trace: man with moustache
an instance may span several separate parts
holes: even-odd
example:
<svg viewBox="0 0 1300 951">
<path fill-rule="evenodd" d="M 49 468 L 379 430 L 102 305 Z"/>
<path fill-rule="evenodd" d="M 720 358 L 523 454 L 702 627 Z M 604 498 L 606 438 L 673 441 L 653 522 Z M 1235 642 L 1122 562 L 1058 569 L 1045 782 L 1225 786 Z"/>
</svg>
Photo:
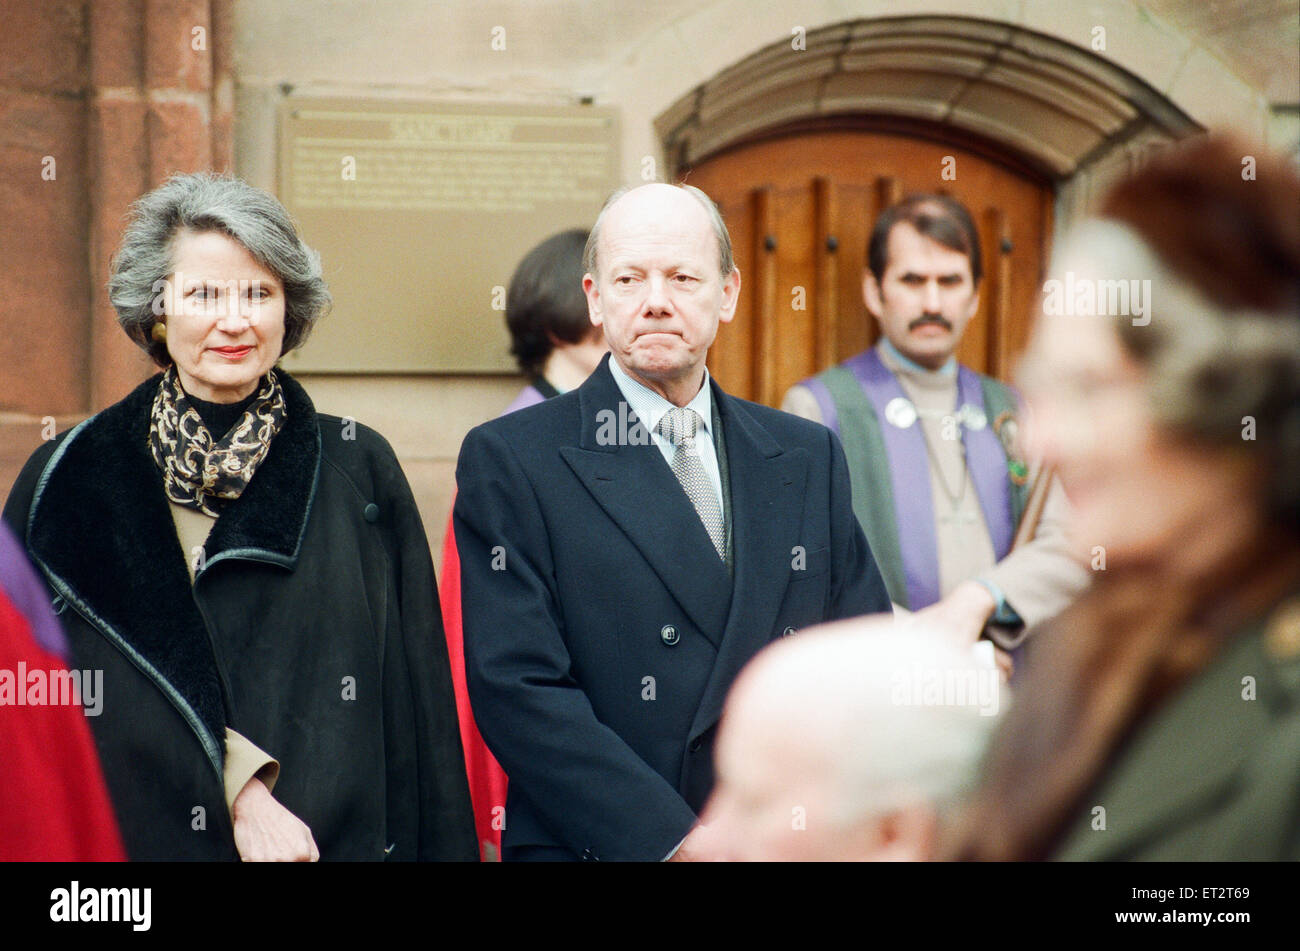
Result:
<svg viewBox="0 0 1300 951">
<path fill-rule="evenodd" d="M 712 744 L 727 690 L 743 665 L 769 642 L 820 621 L 890 610 L 888 596 L 852 507 L 844 452 L 824 427 L 725 394 L 704 365 L 719 324 L 733 319 L 740 286 L 729 237 L 714 203 L 696 188 L 655 183 L 615 193 L 598 216 L 587 245 L 583 283 L 592 324 L 602 327 L 611 352 L 580 388 L 479 426 L 467 435 L 458 462 L 454 526 L 461 559 L 466 669 L 474 716 L 486 742 L 510 778 L 501 853 L 506 860 L 692 860 L 716 855 L 709 831 L 696 821 L 713 785 Z"/>
<path fill-rule="evenodd" d="M 878 345 L 789 389 L 781 408 L 827 425 L 840 436 L 849 462 L 855 507 L 894 603 L 910 611 L 928 610 L 929 619 L 964 643 L 977 641 L 987 624 L 1004 670 L 1010 671 L 1009 651 L 1020 645 L 1028 629 L 1061 611 L 1086 583 L 1086 571 L 1069 553 L 1064 535 L 1065 499 L 1058 482 L 1051 485 L 1034 539 L 1010 550 L 1028 495 L 1029 470 L 1017 447 L 1017 398 L 1007 386 L 957 363 L 954 354 L 977 308 L 982 265 L 979 238 L 969 211 L 957 199 L 937 194 L 915 194 L 882 212 L 869 239 L 863 290 L 866 305 L 883 332 Z"/>
</svg>

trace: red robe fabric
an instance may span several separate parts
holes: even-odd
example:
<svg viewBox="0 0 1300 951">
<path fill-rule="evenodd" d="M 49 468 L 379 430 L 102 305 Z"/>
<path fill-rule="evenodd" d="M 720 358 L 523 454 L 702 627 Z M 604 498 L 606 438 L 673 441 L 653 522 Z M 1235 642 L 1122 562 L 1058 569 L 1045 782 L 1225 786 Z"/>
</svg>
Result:
<svg viewBox="0 0 1300 951">
<path fill-rule="evenodd" d="M 473 810 L 482 862 L 500 860 L 501 839 L 505 813 L 507 777 L 481 736 L 473 718 L 466 682 L 462 620 L 460 567 L 452 522 L 450 516 L 444 540 L 439 593 Z"/>
<path fill-rule="evenodd" d="M 17 705 L 17 690 L 27 699 L 27 684 L 16 682 L 22 662 L 28 674 L 39 671 L 42 678 L 66 668 L 61 658 L 37 645 L 27 619 L 0 588 L 0 670 L 12 675 L 13 696 L 5 688 L 0 704 L 0 861 L 124 861 L 126 857 L 85 714 L 79 704 Z"/>
<path fill-rule="evenodd" d="M 467 771 L 482 861 L 499 861 L 505 817 L 507 776 L 486 745 L 474 721 L 466 683 L 462 619 L 460 567 L 452 520 L 450 515 L 444 541 L 439 592 Z M 543 402 L 546 398 L 537 383 L 524 388 L 501 415 Z M 543 386 L 554 395 L 555 389 L 547 384 Z"/>
</svg>

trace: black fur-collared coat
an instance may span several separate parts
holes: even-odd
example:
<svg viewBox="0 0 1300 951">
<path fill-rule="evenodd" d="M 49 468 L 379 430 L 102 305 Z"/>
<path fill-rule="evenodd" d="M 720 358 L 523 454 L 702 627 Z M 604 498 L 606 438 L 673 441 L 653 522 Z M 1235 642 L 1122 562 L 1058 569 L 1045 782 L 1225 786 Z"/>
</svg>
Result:
<svg viewBox="0 0 1300 951">
<path fill-rule="evenodd" d="M 236 859 L 222 781 L 225 727 L 235 729 L 280 761 L 275 797 L 311 828 L 324 860 L 477 859 L 477 848 L 431 558 L 423 526 L 408 483 L 387 441 L 362 425 L 316 413 L 302 386 L 280 370 L 288 415 L 246 491 L 213 524 L 193 586 L 148 440 L 151 406 L 160 377 L 146 381 L 121 401 L 41 447 L 27 462 L 3 511 L 41 572 L 70 639 L 73 667 L 103 671 L 102 712 L 90 721 L 127 850 L 132 859 Z"/>
</svg>

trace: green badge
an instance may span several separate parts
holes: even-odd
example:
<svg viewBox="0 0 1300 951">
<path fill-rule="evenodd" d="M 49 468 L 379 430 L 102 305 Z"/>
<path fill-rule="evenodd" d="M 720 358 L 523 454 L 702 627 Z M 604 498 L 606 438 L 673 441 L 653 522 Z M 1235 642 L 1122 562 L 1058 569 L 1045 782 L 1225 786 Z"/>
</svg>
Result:
<svg viewBox="0 0 1300 951">
<path fill-rule="evenodd" d="M 994 431 L 1002 443 L 1008 459 L 1008 473 L 1011 480 L 1017 486 L 1024 486 L 1028 479 L 1028 467 L 1020 455 L 1018 444 L 1018 424 L 1014 414 L 1008 411 L 999 415 L 993 425 Z"/>
</svg>

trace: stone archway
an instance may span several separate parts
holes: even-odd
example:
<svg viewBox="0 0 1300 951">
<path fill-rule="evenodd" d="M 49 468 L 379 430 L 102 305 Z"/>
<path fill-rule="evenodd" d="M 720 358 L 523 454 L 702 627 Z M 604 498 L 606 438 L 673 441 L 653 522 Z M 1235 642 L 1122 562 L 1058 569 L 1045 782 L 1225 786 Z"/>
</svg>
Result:
<svg viewBox="0 0 1300 951">
<path fill-rule="evenodd" d="M 861 271 L 861 235 L 849 236 L 903 190 L 939 190 L 959 195 L 978 218 L 989 270 L 981 298 L 981 334 L 963 341 L 963 361 L 993 375 L 1005 375 L 1028 334 L 1028 318 L 1054 232 L 1070 225 L 1110 180 L 1135 168 L 1150 151 L 1203 128 L 1146 81 L 1092 51 L 1020 25 L 971 17 L 926 15 L 849 20 L 790 35 L 751 54 L 680 95 L 654 122 L 669 178 L 688 170 L 723 204 L 751 278 L 743 320 L 728 328 L 733 344 L 710 362 L 748 397 L 774 405 L 790 383 L 867 345 L 868 320 L 854 289 L 826 275 Z M 940 181 L 939 163 L 960 154 L 965 173 L 960 180 Z M 787 285 L 809 291 L 804 309 L 788 306 L 781 292 Z"/>
<path fill-rule="evenodd" d="M 782 126 L 855 115 L 922 124 L 961 139 L 977 135 L 1012 153 L 1057 184 L 1056 228 L 1067 226 L 1107 182 L 1133 168 L 1148 151 L 1202 129 L 1196 121 L 1141 78 L 1100 55 L 1063 40 L 1014 24 L 967 17 L 905 16 L 850 20 L 793 35 L 768 45 L 683 94 L 656 118 L 655 129 L 663 145 L 668 175 L 703 158 Z"/>
</svg>

